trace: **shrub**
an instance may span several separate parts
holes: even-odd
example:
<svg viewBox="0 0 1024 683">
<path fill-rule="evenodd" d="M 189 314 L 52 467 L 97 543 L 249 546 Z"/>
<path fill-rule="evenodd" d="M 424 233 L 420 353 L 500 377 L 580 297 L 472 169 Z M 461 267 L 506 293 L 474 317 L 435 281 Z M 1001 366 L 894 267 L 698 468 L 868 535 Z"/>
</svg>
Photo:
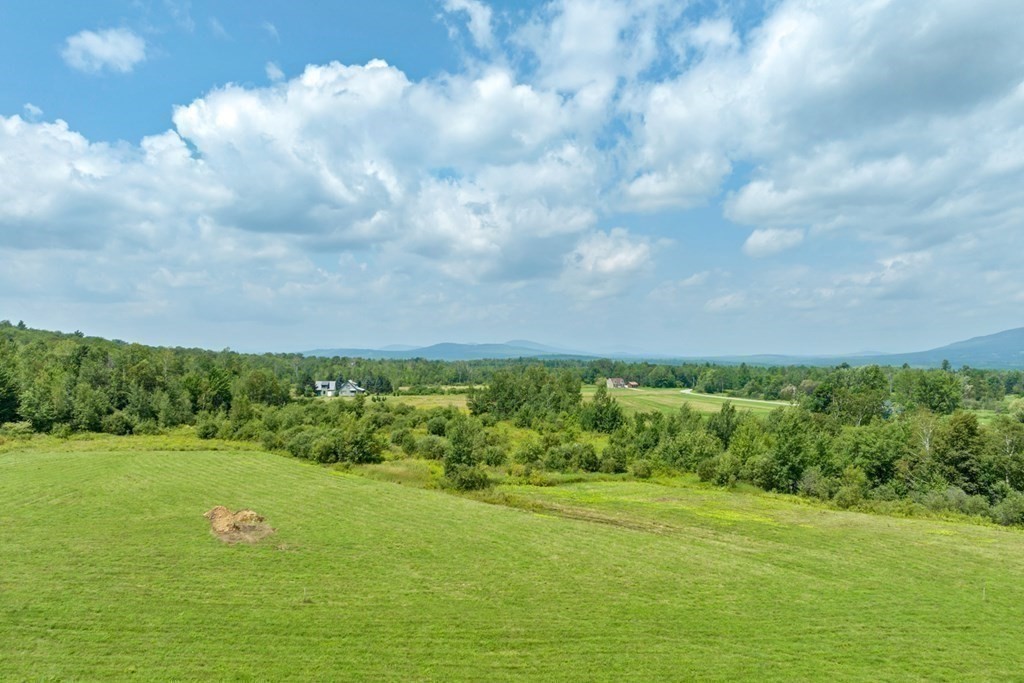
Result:
<svg viewBox="0 0 1024 683">
<path fill-rule="evenodd" d="M 629 465 L 629 471 L 632 476 L 637 479 L 649 479 L 653 473 L 652 463 L 646 459 L 638 459 Z"/>
<path fill-rule="evenodd" d="M 396 442 L 394 432 L 392 435 L 392 441 L 408 456 L 415 454 L 417 447 L 417 439 L 410 429 L 405 429 L 398 435 L 398 439 Z"/>
<path fill-rule="evenodd" d="M 391 412 L 384 410 L 373 410 L 367 414 L 366 419 L 368 423 L 375 429 L 380 429 L 392 425 L 395 421 L 395 416 Z"/>
<path fill-rule="evenodd" d="M 448 421 L 445 417 L 437 416 L 427 420 L 426 427 L 428 434 L 441 437 L 445 436 L 448 423 Z"/>
<path fill-rule="evenodd" d="M 508 476 L 512 483 L 527 483 L 533 471 L 533 464 L 514 463 L 509 466 L 507 471 Z"/>
<path fill-rule="evenodd" d="M 842 475 L 839 488 L 834 496 L 834 502 L 842 508 L 849 508 L 860 504 L 864 499 L 868 489 L 868 478 L 862 469 L 851 465 L 845 468 Z"/>
<path fill-rule="evenodd" d="M 340 451 L 344 448 L 335 435 L 329 434 L 322 434 L 314 439 L 311 443 L 310 450 L 310 456 L 313 461 L 320 463 L 331 463 L 338 462 L 340 458 Z"/>
<path fill-rule="evenodd" d="M 407 416 L 415 410 L 412 406 L 406 403 L 389 403 L 390 408 L 393 413 L 398 416 Z"/>
<path fill-rule="evenodd" d="M 294 457 L 306 459 L 311 459 L 312 446 L 315 435 L 313 431 L 299 428 L 290 433 L 285 439 L 285 450 Z"/>
<path fill-rule="evenodd" d="M 781 464 L 767 452 L 753 456 L 745 462 L 742 472 L 742 478 L 765 490 L 779 490 L 784 491 L 788 490 L 788 483 L 785 471 Z"/>
<path fill-rule="evenodd" d="M 512 451 L 512 459 L 515 463 L 536 465 L 540 463 L 545 455 L 544 450 L 540 443 L 532 439 L 525 440 L 516 448 Z"/>
<path fill-rule="evenodd" d="M 216 437 L 219 427 L 216 421 L 210 417 L 206 417 L 197 422 L 196 427 L 196 433 L 199 439 L 211 439 Z"/>
<path fill-rule="evenodd" d="M 716 482 L 718 475 L 718 457 L 704 460 L 697 464 L 696 473 L 701 481 L 706 482 Z"/>
<path fill-rule="evenodd" d="M 57 438 L 66 439 L 70 438 L 74 432 L 70 424 L 65 423 L 61 423 L 53 426 L 50 433 Z"/>
<path fill-rule="evenodd" d="M 621 473 L 626 471 L 629 452 L 626 448 L 618 444 L 613 444 L 608 445 L 602 452 L 599 471 L 603 473 Z"/>
<path fill-rule="evenodd" d="M 280 450 L 284 448 L 284 441 L 278 433 L 268 430 L 264 430 L 260 436 L 260 443 L 265 450 Z"/>
<path fill-rule="evenodd" d="M 943 490 L 932 490 L 927 492 L 920 497 L 920 501 L 924 506 L 933 511 L 944 512 L 944 511 L 957 512 L 970 515 L 983 515 L 991 513 L 988 502 L 983 496 L 975 495 L 969 495 L 959 487 L 951 486 Z M 1012 510 L 1012 504 L 1006 510 Z"/>
<path fill-rule="evenodd" d="M 434 435 L 428 435 L 421 438 L 416 441 L 416 451 L 421 457 L 432 460 L 442 460 L 447 450 L 447 441 L 441 437 Z"/>
<path fill-rule="evenodd" d="M 564 471 L 568 469 L 569 461 L 568 446 L 555 446 L 546 450 L 543 461 L 544 468 L 553 471 Z"/>
<path fill-rule="evenodd" d="M 445 477 L 445 482 L 448 487 L 456 490 L 463 491 L 479 490 L 490 487 L 492 484 L 491 480 L 483 470 L 477 466 L 458 465 L 447 469 Z"/>
<path fill-rule="evenodd" d="M 569 456 L 569 464 L 574 469 L 586 472 L 597 472 L 600 468 L 600 460 L 597 455 L 595 448 L 592 444 L 574 443 L 562 448 L 566 448 Z"/>
<path fill-rule="evenodd" d="M 27 421 L 5 423 L 0 429 L 0 432 L 9 437 L 17 439 L 30 437 L 33 433 L 32 424 Z"/>
<path fill-rule="evenodd" d="M 872 500 L 891 502 L 899 499 L 899 495 L 891 481 L 871 489 L 868 493 L 868 498 Z"/>
<path fill-rule="evenodd" d="M 702 481 L 710 482 L 720 486 L 733 486 L 738 480 L 742 468 L 740 460 L 730 452 L 726 451 L 712 458 L 702 461 L 697 468 L 697 473 Z"/>
<path fill-rule="evenodd" d="M 132 433 L 134 425 L 133 420 L 126 414 L 119 410 L 104 417 L 102 421 L 102 428 L 105 433 L 116 435 L 126 435 Z"/>
<path fill-rule="evenodd" d="M 488 445 L 482 450 L 481 455 L 482 461 L 489 466 L 499 466 L 504 464 L 507 459 L 507 450 L 499 445 Z"/>
<path fill-rule="evenodd" d="M 411 434 L 411 430 L 407 427 L 401 427 L 393 430 L 390 435 L 390 440 L 392 444 L 400 447 Z"/>
<path fill-rule="evenodd" d="M 1007 525 L 1019 525 L 1024 524 L 1024 494 L 1014 491 L 1008 495 L 997 505 L 993 507 L 991 512 L 994 520 L 1000 524 Z"/>
<path fill-rule="evenodd" d="M 833 479 L 824 475 L 818 466 L 813 466 L 804 470 L 797 487 L 798 493 L 804 496 L 817 498 L 823 500 L 829 500 L 832 496 L 835 489 L 835 483 Z"/>
<path fill-rule="evenodd" d="M 147 419 L 139 421 L 135 424 L 132 430 L 132 434 L 143 435 L 157 435 L 161 433 L 160 427 L 156 420 Z"/>
<path fill-rule="evenodd" d="M 257 419 L 253 419 L 243 423 L 235 425 L 233 429 L 233 438 L 243 440 L 252 441 L 256 441 L 260 440 L 263 430 L 263 425 L 261 421 Z"/>
</svg>

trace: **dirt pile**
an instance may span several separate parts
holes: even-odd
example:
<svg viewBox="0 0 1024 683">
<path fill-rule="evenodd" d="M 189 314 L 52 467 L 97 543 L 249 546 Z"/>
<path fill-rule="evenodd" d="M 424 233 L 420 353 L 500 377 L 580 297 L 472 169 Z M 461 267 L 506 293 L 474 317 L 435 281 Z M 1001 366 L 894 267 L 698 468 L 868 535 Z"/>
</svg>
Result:
<svg viewBox="0 0 1024 683">
<path fill-rule="evenodd" d="M 274 533 L 274 529 L 265 523 L 264 517 L 252 510 L 243 509 L 233 513 L 225 506 L 217 506 L 208 511 L 204 515 L 210 522 L 211 532 L 223 541 L 229 543 L 235 543 L 239 542 L 254 543 Z"/>
</svg>

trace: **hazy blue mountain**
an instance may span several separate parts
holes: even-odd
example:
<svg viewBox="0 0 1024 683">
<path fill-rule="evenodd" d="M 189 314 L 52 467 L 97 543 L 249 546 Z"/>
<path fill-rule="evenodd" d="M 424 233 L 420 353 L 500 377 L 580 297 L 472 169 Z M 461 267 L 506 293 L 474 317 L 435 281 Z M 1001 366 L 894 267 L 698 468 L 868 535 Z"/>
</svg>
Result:
<svg viewBox="0 0 1024 683">
<path fill-rule="evenodd" d="M 527 340 L 515 340 L 504 343 L 480 344 L 441 343 L 419 348 L 402 348 L 394 346 L 384 349 L 364 349 L 352 348 L 318 349 L 304 352 L 305 355 L 327 357 L 356 357 L 374 359 L 400 359 L 423 358 L 429 360 L 442 360 L 446 361 L 463 360 L 571 357 L 576 358 L 597 357 L 589 354 L 559 349 Z"/>
<path fill-rule="evenodd" d="M 926 351 L 891 354 L 876 354 L 864 353 L 830 356 L 798 356 L 763 354 L 746 356 L 690 357 L 639 354 L 635 353 L 601 354 L 583 351 L 562 349 L 526 340 L 514 340 L 503 343 L 481 344 L 440 343 L 425 347 L 414 348 L 396 345 L 382 349 L 337 348 L 306 351 L 305 355 L 330 357 L 334 356 L 379 359 L 399 359 L 420 358 L 446 361 L 465 360 L 529 358 L 576 358 L 585 359 L 605 357 L 633 361 L 654 361 L 668 363 L 704 361 L 726 364 L 746 363 L 752 365 L 809 365 L 830 366 L 845 362 L 857 366 L 874 364 L 885 365 L 901 365 L 905 363 L 915 367 L 939 367 L 945 359 L 956 369 L 964 365 L 984 369 L 1007 368 L 1024 368 L 1024 327 L 969 339 Z"/>
<path fill-rule="evenodd" d="M 890 354 L 878 357 L 888 359 L 891 364 L 907 363 L 913 366 L 940 366 L 943 360 L 948 360 L 955 369 L 965 365 L 977 368 L 1024 368 L 1024 328 L 1017 328 L 989 335 L 976 337 L 927 351 L 902 354 Z"/>
<path fill-rule="evenodd" d="M 860 366 L 874 364 L 896 366 L 907 364 L 913 367 L 939 367 L 946 359 L 954 369 L 965 365 L 981 369 L 1007 369 L 1024 368 L 1024 328 L 1016 328 L 993 334 L 976 337 L 926 351 L 901 353 L 857 354 L 830 356 L 797 356 L 775 355 L 732 356 L 706 359 L 730 364 L 743 362 L 753 365 L 808 365 L 831 366 L 845 362 L 851 365 Z"/>
</svg>

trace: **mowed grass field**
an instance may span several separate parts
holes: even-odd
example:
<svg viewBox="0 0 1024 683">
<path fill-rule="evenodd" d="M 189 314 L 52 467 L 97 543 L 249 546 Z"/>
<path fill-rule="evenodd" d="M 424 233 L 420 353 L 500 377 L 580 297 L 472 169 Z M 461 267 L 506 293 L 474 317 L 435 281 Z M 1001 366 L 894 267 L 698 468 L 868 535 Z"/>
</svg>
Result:
<svg viewBox="0 0 1024 683">
<path fill-rule="evenodd" d="M 505 486 L 492 496 L 535 506 L 539 513 L 358 477 L 263 452 L 106 451 L 69 442 L 64 450 L 23 450 L 0 453 L 0 680 L 194 679 L 211 680 L 950 680 L 1008 680 L 1020 677 L 1024 651 L 1024 532 L 999 528 L 834 512 L 767 495 L 710 489 L 691 482 L 590 482 L 554 487 Z M 254 508 L 277 530 L 258 545 L 226 545 L 211 535 L 203 513 L 216 504 Z"/>
<path fill-rule="evenodd" d="M 642 412 L 659 411 L 665 413 L 675 413 L 684 403 L 695 410 L 703 412 L 719 412 L 723 403 L 730 402 L 739 410 L 747 410 L 758 415 L 765 415 L 778 407 L 790 405 L 784 402 L 773 402 L 690 393 L 684 393 L 678 389 L 641 388 L 609 390 L 609 394 L 619 402 L 627 414 Z M 439 394 L 433 395 L 389 397 L 389 401 L 403 402 L 421 408 L 442 407 L 451 405 L 461 409 L 466 409 L 467 394 Z M 597 388 L 592 385 L 584 385 L 582 389 L 583 401 L 591 401 Z"/>
<path fill-rule="evenodd" d="M 608 394 L 619 402 L 627 413 L 659 411 L 665 413 L 676 413 L 682 405 L 686 404 L 695 410 L 703 412 L 718 412 L 724 403 L 729 402 L 739 410 L 746 410 L 758 415 L 764 415 L 779 407 L 790 405 L 784 402 L 774 402 L 691 393 L 685 393 L 679 389 L 637 388 L 639 389 L 609 389 Z M 591 400 L 596 390 L 595 386 L 585 385 L 582 390 L 585 402 Z"/>
</svg>

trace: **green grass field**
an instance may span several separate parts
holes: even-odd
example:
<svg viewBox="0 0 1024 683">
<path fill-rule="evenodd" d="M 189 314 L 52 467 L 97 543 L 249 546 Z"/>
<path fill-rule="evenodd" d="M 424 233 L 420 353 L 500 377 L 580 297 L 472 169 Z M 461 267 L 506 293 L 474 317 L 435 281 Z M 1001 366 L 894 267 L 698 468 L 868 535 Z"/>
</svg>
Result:
<svg viewBox="0 0 1024 683">
<path fill-rule="evenodd" d="M 719 412 L 723 403 L 730 402 L 739 410 L 745 410 L 762 417 L 780 406 L 785 407 L 789 403 L 781 401 L 766 401 L 691 393 L 684 393 L 678 389 L 641 388 L 612 390 L 608 393 L 622 405 L 625 412 L 630 415 L 639 412 L 659 411 L 667 414 L 676 412 L 684 403 L 701 412 Z M 466 394 L 439 395 L 389 397 L 390 401 L 404 402 L 419 408 L 443 407 L 451 405 L 461 409 L 466 409 Z M 998 413 L 991 410 L 973 410 L 981 422 L 986 424 L 992 421 Z M 584 385 L 582 389 L 583 401 L 591 400 L 596 390 L 596 386 Z M 1016 397 L 1007 397 L 1007 405 Z"/>
<path fill-rule="evenodd" d="M 359 477 L 270 454 L 240 451 L 156 451 L 154 440 L 110 439 L 39 447 L 0 453 L 0 680 L 194 679 L 215 680 L 808 680 L 1004 680 L 1018 678 L 1024 649 L 1018 630 L 1024 616 L 1024 532 L 991 527 L 835 512 L 773 496 L 706 488 L 685 479 L 666 483 L 620 481 L 588 482 L 552 487 L 502 486 L 493 495 L 540 513 Z M 258 545 L 225 545 L 211 535 L 203 513 L 216 504 L 255 508 L 278 531 Z"/>
<path fill-rule="evenodd" d="M 638 388 L 640 389 L 609 389 L 609 395 L 616 399 L 627 413 L 658 411 L 666 413 L 674 413 L 685 403 L 695 410 L 703 412 L 719 412 L 723 403 L 730 402 L 739 410 L 747 410 L 757 415 L 764 415 L 781 406 L 790 405 L 784 402 L 773 402 L 739 398 L 733 398 L 692 393 L 685 393 L 678 389 Z M 590 401 L 596 390 L 595 386 L 584 385 L 583 390 L 584 401 Z"/>
<path fill-rule="evenodd" d="M 777 407 L 790 405 L 784 402 L 772 402 L 689 393 L 684 393 L 678 389 L 639 388 L 641 389 L 630 389 L 610 390 L 609 394 L 619 402 L 627 413 L 658 411 L 665 413 L 675 413 L 684 403 L 701 412 L 718 412 L 724 402 L 730 402 L 739 410 L 747 410 L 757 415 L 765 415 Z M 465 409 L 467 395 L 463 394 L 439 395 L 389 397 L 389 401 L 404 402 L 419 408 L 443 407 L 450 405 Z M 595 386 L 585 385 L 582 390 L 583 401 L 591 400 L 596 390 Z"/>
<path fill-rule="evenodd" d="M 429 394 L 427 395 L 413 395 L 391 396 L 387 397 L 389 402 L 397 402 L 409 404 L 417 408 L 428 408 L 454 406 L 461 409 L 466 409 L 468 394 Z"/>
</svg>

